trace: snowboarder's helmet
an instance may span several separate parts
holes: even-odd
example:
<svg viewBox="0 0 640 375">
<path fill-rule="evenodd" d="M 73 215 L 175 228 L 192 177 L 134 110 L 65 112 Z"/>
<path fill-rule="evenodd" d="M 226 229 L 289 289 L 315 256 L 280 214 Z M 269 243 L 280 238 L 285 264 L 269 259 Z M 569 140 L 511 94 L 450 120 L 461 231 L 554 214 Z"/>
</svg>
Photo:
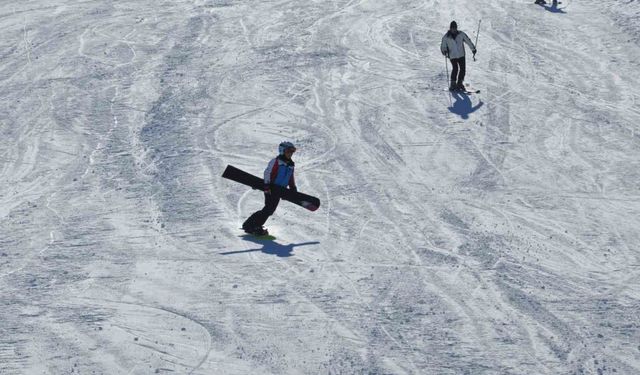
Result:
<svg viewBox="0 0 640 375">
<path fill-rule="evenodd" d="M 295 153 L 296 149 L 296 148 L 293 143 L 286 141 L 279 144 L 279 153 L 280 155 L 284 155 L 284 152 L 287 150 L 292 149 Z"/>
<path fill-rule="evenodd" d="M 456 21 L 452 21 L 450 24 L 450 29 L 457 29 L 457 25 Z"/>
</svg>

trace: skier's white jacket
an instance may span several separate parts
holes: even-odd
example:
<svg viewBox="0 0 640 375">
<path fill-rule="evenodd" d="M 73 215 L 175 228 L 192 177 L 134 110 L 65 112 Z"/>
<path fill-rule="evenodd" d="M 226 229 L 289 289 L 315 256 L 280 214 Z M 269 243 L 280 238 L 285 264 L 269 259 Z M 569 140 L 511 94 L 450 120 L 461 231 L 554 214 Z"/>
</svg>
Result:
<svg viewBox="0 0 640 375">
<path fill-rule="evenodd" d="M 467 43 L 471 47 L 472 51 L 476 50 L 475 46 L 467 35 L 467 34 L 459 30 L 455 36 L 449 30 L 442 38 L 441 48 L 441 52 L 446 55 L 451 59 L 455 59 L 460 58 L 465 56 L 465 52 L 464 43 Z"/>
<path fill-rule="evenodd" d="M 274 184 L 278 186 L 285 187 L 289 186 L 290 188 L 295 189 L 294 169 L 295 163 L 290 160 L 285 160 L 282 156 L 278 156 L 270 161 L 264 172 L 264 181 L 265 185 Z"/>
</svg>

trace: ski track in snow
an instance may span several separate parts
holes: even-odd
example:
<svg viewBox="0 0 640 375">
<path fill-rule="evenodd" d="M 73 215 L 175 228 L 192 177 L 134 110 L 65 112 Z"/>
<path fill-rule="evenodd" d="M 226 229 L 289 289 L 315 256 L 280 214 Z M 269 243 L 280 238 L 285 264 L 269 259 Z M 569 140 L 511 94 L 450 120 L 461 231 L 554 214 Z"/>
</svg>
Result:
<svg viewBox="0 0 640 375">
<path fill-rule="evenodd" d="M 214 374 L 640 374 L 640 234 L 640 91 L 640 1 L 562 1 L 556 9 L 534 5 L 532 1 L 349 0 L 304 2 L 224 0 L 137 1 L 130 4 L 90 0 L 82 2 L 37 0 L 0 5 L 0 64 L 1 130 L 0 164 L 0 373 Z M 299 190 L 319 196 L 324 205 L 314 214 L 284 202 L 267 225 L 278 239 L 265 243 L 241 236 L 240 222 L 263 204 L 261 195 L 219 177 L 227 163 L 259 175 L 282 139 L 296 142 Z M 469 59 L 467 81 L 482 94 L 456 97 L 443 90 L 447 80 L 438 44 L 452 18 L 473 38 L 479 17 L 482 21 L 477 63 Z"/>
</svg>

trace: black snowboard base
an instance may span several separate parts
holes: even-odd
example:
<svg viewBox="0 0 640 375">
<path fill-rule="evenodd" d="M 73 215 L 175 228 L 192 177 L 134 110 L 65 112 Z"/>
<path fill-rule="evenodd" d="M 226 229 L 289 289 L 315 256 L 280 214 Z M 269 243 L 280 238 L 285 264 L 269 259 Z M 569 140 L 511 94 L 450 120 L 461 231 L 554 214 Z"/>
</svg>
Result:
<svg viewBox="0 0 640 375">
<path fill-rule="evenodd" d="M 320 200 L 316 197 L 301 193 L 292 191 L 288 189 L 272 185 L 272 191 L 277 191 L 281 198 L 311 211 L 316 211 L 320 206 Z M 248 186 L 254 189 L 263 191 L 264 186 L 264 180 L 256 176 L 250 174 L 230 165 L 228 165 L 222 175 L 222 177 Z"/>
</svg>

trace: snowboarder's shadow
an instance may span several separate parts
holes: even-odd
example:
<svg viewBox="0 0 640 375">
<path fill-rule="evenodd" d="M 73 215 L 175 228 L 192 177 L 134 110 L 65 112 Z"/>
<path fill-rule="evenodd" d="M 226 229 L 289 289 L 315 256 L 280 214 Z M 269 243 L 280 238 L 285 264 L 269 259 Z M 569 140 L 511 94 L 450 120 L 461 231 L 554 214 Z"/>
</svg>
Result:
<svg viewBox="0 0 640 375">
<path fill-rule="evenodd" d="M 273 240 L 267 240 L 261 239 L 251 236 L 243 236 L 243 240 L 251 242 L 263 246 L 260 248 L 246 250 L 234 251 L 219 253 L 222 255 L 229 255 L 256 252 L 260 251 L 266 254 L 275 255 L 279 257 L 288 257 L 292 256 L 293 251 L 295 247 L 319 244 L 318 240 L 316 241 L 294 244 L 290 244 L 286 245 L 280 244 Z"/>
<path fill-rule="evenodd" d="M 547 5 L 546 3 L 540 3 L 539 5 L 543 7 L 546 10 L 553 13 L 567 13 L 562 9 L 564 8 L 558 8 L 558 3 L 560 3 L 556 0 L 553 0 L 551 5 Z"/>
<path fill-rule="evenodd" d="M 448 108 L 451 112 L 458 115 L 463 119 L 468 119 L 470 114 L 476 111 L 483 106 L 483 102 L 481 100 L 476 106 L 472 106 L 471 98 L 466 93 L 460 92 L 453 92 L 452 95 L 455 100 L 451 107 Z"/>
</svg>

